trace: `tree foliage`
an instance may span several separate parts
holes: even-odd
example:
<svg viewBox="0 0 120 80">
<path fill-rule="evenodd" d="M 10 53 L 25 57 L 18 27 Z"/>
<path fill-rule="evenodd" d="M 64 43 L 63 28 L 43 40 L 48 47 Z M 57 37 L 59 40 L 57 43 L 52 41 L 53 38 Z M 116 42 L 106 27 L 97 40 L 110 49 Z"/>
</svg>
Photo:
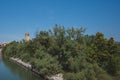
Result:
<svg viewBox="0 0 120 80">
<path fill-rule="evenodd" d="M 3 48 L 3 51 L 4 57 L 11 58 L 9 57 L 14 57 L 19 58 L 26 62 L 29 62 L 32 66 L 33 69 L 37 70 L 40 74 L 45 75 L 51 75 L 56 74 L 61 72 L 65 74 L 64 75 L 65 79 L 70 80 L 68 79 L 81 80 L 112 80 L 112 79 L 109 75 L 115 76 L 115 75 L 119 76 L 120 74 L 120 43 L 114 41 L 114 38 L 107 39 L 105 38 L 103 33 L 98 32 L 94 35 L 84 35 L 85 29 L 81 28 L 78 28 L 76 29 L 73 27 L 66 29 L 63 26 L 55 25 L 56 26 L 52 29 L 54 30 L 43 31 L 39 31 L 36 33 L 36 37 L 28 42 L 23 41 L 25 40 L 18 42 L 14 41 L 9 44 Z"/>
</svg>

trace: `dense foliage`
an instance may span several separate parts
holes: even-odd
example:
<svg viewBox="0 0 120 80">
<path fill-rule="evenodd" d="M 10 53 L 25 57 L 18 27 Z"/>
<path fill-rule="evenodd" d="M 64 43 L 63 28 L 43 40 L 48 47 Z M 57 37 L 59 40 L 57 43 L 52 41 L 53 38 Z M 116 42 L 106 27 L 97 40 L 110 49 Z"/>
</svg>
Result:
<svg viewBox="0 0 120 80">
<path fill-rule="evenodd" d="M 112 80 L 112 77 L 110 76 L 115 76 L 120 77 L 120 44 L 119 42 L 115 42 L 113 38 L 107 39 L 106 39 L 102 33 L 98 32 L 97 31 L 96 35 L 88 36 L 90 35 L 84 35 L 85 29 L 81 28 L 78 28 L 76 29 L 72 27 L 73 28 L 66 29 L 63 27 L 56 25 L 55 26 L 52 30 L 45 31 L 41 31 L 36 33 L 36 37 L 28 42 L 23 41 L 19 42 L 14 41 L 9 44 L 3 48 L 3 53 L 4 57 L 10 58 L 11 57 L 19 58 L 26 62 L 29 62 L 32 66 L 32 68 L 37 70 L 40 74 L 45 75 L 51 75 L 59 73 L 63 73 L 64 74 L 64 78 L 68 80 L 70 79 L 77 80 Z"/>
</svg>

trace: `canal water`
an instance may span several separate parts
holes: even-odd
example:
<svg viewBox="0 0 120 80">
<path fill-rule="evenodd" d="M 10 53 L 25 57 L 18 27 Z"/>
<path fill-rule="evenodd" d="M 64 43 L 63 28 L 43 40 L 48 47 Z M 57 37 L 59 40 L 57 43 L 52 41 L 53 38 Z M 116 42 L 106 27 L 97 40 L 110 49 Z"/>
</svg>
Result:
<svg viewBox="0 0 120 80">
<path fill-rule="evenodd" d="M 44 80 L 42 78 L 36 75 L 32 72 L 31 71 L 21 67 L 21 66 L 18 65 L 5 59 L 3 59 L 0 55 L 0 80 Z"/>
</svg>

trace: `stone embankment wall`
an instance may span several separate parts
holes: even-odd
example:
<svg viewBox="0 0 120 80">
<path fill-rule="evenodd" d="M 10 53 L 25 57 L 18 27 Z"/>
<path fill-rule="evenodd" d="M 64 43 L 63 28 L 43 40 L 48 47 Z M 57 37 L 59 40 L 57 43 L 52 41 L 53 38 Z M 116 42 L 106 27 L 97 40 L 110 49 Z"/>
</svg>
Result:
<svg viewBox="0 0 120 80">
<path fill-rule="evenodd" d="M 27 68 L 31 69 L 33 67 L 28 63 L 23 62 L 21 59 L 18 58 L 15 58 L 11 57 L 10 60 L 14 61 Z"/>
<path fill-rule="evenodd" d="M 49 77 L 46 77 L 50 80 L 63 80 L 63 74 L 61 73 L 57 74 L 56 74 Z"/>
<path fill-rule="evenodd" d="M 32 70 L 32 67 L 29 63 L 26 63 L 21 60 L 22 59 L 16 58 L 11 57 L 10 60 L 11 60 L 17 63 L 18 64 L 19 64 L 29 69 L 30 69 L 34 72 L 38 74 L 39 74 L 36 70 Z M 63 80 L 63 74 L 61 73 L 58 74 L 50 76 L 46 76 L 47 79 L 50 80 Z"/>
</svg>

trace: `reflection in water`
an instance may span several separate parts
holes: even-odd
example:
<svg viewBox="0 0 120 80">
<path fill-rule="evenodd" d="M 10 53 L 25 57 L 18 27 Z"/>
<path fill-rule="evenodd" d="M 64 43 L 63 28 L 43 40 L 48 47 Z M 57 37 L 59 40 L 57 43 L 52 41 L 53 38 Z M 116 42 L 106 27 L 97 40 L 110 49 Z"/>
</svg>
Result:
<svg viewBox="0 0 120 80">
<path fill-rule="evenodd" d="M 43 79 L 34 74 L 29 70 L 22 68 L 18 65 L 9 61 L 5 59 L 0 58 L 0 75 L 3 75 L 1 76 L 0 76 L 0 80 L 43 80 Z"/>
<path fill-rule="evenodd" d="M 2 59 L 2 55 L 0 50 L 0 65 L 1 63 Z"/>
<path fill-rule="evenodd" d="M 0 62 L 2 60 L 2 56 L 1 51 L 0 49 Z"/>
</svg>

